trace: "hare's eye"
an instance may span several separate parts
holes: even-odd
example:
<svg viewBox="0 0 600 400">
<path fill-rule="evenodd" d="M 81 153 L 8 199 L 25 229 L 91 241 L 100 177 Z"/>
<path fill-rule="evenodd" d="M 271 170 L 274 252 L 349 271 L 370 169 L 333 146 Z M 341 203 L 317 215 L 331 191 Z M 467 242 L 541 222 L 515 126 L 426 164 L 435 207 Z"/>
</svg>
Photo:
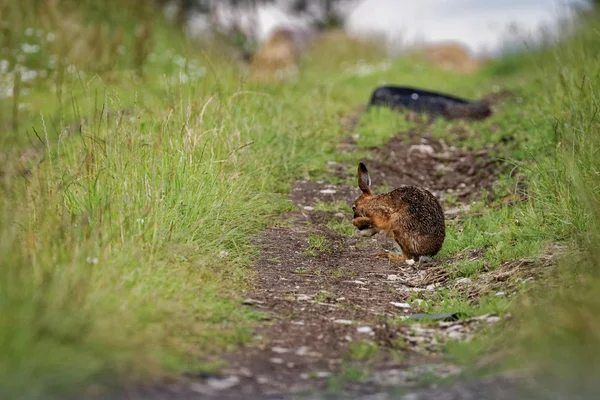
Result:
<svg viewBox="0 0 600 400">
<path fill-rule="evenodd" d="M 352 207 L 353 212 L 354 211 L 356 211 L 356 207 L 354 204 Z"/>
</svg>

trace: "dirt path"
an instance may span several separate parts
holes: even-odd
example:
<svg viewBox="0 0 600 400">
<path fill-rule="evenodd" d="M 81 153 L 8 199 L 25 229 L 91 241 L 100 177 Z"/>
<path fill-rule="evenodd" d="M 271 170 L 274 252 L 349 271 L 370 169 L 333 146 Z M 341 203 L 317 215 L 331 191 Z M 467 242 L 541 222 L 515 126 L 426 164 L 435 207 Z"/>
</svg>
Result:
<svg viewBox="0 0 600 400">
<path fill-rule="evenodd" d="M 476 280 L 452 277 L 450 265 L 464 259 L 476 260 L 483 257 L 483 249 L 472 249 L 412 266 L 374 257 L 381 248 L 391 249 L 392 241 L 381 234 L 366 239 L 354 234 L 350 213 L 339 211 L 340 203 L 350 204 L 359 194 L 358 188 L 344 184 L 335 185 L 324 182 L 297 181 L 289 197 L 298 209 L 283 216 L 255 240 L 262 250 L 257 261 L 255 291 L 243 294 L 240 303 L 266 313 L 268 321 L 256 329 L 254 342 L 226 356 L 227 366 L 218 377 L 193 377 L 191 382 L 163 388 L 163 398 L 218 398 L 239 399 L 301 397 L 330 392 L 349 397 L 384 395 L 393 391 L 403 393 L 414 389 L 427 380 L 456 376 L 462 369 L 444 360 L 442 349 L 447 340 L 469 340 L 482 328 L 501 320 L 497 315 L 486 315 L 465 319 L 455 315 L 434 323 L 397 324 L 422 312 L 427 301 L 436 299 L 437 293 L 443 288 L 459 291 L 475 301 L 485 293 L 517 291 L 518 282 L 532 278 L 550 262 L 517 260 L 480 274 Z M 475 151 L 459 147 L 461 132 L 454 132 L 453 146 L 418 131 L 399 134 L 379 149 L 372 149 L 370 158 L 361 160 L 369 167 L 375 188 L 414 184 L 424 186 L 440 199 L 445 210 L 448 224 L 461 224 L 462 215 L 470 211 L 470 202 L 486 195 L 488 201 L 494 200 L 491 190 L 496 178 L 505 166 L 489 154 L 490 149 Z M 353 168 L 330 162 L 331 175 L 343 181 L 354 182 L 356 178 L 343 172 Z M 350 139 L 341 148 L 351 152 L 354 145 Z"/>
</svg>

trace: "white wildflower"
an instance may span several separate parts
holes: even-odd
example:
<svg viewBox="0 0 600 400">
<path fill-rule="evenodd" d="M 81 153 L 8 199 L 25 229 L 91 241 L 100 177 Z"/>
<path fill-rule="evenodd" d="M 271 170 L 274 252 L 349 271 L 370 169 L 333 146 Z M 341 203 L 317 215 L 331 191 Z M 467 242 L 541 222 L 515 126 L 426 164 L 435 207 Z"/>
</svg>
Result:
<svg viewBox="0 0 600 400">
<path fill-rule="evenodd" d="M 26 67 L 22 67 L 19 69 L 21 76 L 21 81 L 24 82 L 28 82 L 33 80 L 37 78 L 38 74 L 38 71 L 29 69 Z"/>
<path fill-rule="evenodd" d="M 187 59 L 179 55 L 175 55 L 173 58 L 173 60 L 174 64 L 181 68 L 185 66 L 187 62 Z"/>
<path fill-rule="evenodd" d="M 0 61 L 0 74 L 5 74 L 9 71 L 8 70 L 10 64 L 8 60 L 3 60 L 5 59 L 1 60 Z"/>
</svg>

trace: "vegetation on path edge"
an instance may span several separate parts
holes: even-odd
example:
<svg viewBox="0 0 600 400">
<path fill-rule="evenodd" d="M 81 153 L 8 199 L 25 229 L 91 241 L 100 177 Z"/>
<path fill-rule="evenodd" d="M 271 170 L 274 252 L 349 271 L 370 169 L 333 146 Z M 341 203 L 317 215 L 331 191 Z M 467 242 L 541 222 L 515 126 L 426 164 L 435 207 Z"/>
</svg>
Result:
<svg viewBox="0 0 600 400">
<path fill-rule="evenodd" d="M 516 316 L 512 326 L 491 337 L 488 347 L 514 348 L 510 365 L 535 362 L 540 372 L 561 388 L 593 391 L 600 367 L 596 354 L 600 321 L 597 315 L 600 224 L 599 92 L 598 15 L 588 16 L 575 34 L 552 48 L 514 55 L 486 66 L 479 74 L 468 77 L 440 71 L 408 59 L 388 60 L 377 49 L 337 37 L 322 42 L 305 55 L 298 79 L 285 84 L 261 85 L 246 82 L 236 63 L 213 46 L 193 47 L 173 28 L 146 9 L 119 14 L 89 8 L 60 8 L 62 24 L 31 1 L 1 3 L 6 34 L 0 58 L 8 63 L 0 82 L 15 82 L 12 93 L 0 93 L 0 194 L 0 393 L 9 398 L 33 398 L 73 391 L 93 382 L 126 382 L 185 371 L 214 370 L 220 366 L 219 353 L 249 340 L 259 314 L 240 307 L 235 295 L 252 283 L 252 264 L 256 251 L 250 240 L 276 215 L 290 207 L 284 196 L 293 178 L 324 178 L 327 161 L 345 161 L 334 147 L 344 136 L 338 117 L 365 103 L 374 86 L 384 83 L 406 83 L 477 99 L 500 88 L 515 92 L 518 101 L 510 102 L 489 121 L 467 124 L 474 148 L 515 138 L 506 157 L 527 177 L 528 201 L 512 206 L 489 208 L 486 214 L 466 220 L 462 231 L 450 229 L 442 253 L 449 254 L 469 248 L 486 248 L 485 259 L 495 267 L 505 260 L 539 256 L 549 243 L 567 247 L 555 274 L 532 293 L 513 302 L 496 305 Z M 403 117 L 383 110 L 364 115 L 357 129 L 361 146 L 381 145 L 396 132 L 412 128 Z M 433 134 L 440 135 L 457 123 L 438 121 Z M 508 174 L 499 181 L 499 190 L 517 183 Z M 437 305 L 436 310 L 465 305 L 458 299 L 448 299 L 455 303 Z M 476 274 L 479 266 L 464 266 L 467 274 Z M 66 45 L 75 32 L 77 46 Z M 23 166 L 32 172 L 23 178 Z"/>
</svg>

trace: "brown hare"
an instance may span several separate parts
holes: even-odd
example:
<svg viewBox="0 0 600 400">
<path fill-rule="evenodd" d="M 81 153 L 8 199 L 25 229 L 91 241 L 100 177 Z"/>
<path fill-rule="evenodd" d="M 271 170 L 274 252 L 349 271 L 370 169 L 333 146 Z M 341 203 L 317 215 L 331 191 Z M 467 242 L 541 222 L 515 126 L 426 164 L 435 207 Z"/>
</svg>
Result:
<svg viewBox="0 0 600 400">
<path fill-rule="evenodd" d="M 363 236 L 371 236 L 380 231 L 384 231 L 394 239 L 400 250 L 401 254 L 387 252 L 379 254 L 394 260 L 403 261 L 407 260 L 424 261 L 437 254 L 441 248 L 445 238 L 445 222 L 443 210 L 435 197 L 427 190 L 413 186 L 404 186 L 384 194 L 376 195 L 371 192 L 371 179 L 364 163 L 359 163 L 358 170 L 358 184 L 363 194 L 351 205 L 354 212 L 353 225 L 358 228 Z"/>
</svg>

